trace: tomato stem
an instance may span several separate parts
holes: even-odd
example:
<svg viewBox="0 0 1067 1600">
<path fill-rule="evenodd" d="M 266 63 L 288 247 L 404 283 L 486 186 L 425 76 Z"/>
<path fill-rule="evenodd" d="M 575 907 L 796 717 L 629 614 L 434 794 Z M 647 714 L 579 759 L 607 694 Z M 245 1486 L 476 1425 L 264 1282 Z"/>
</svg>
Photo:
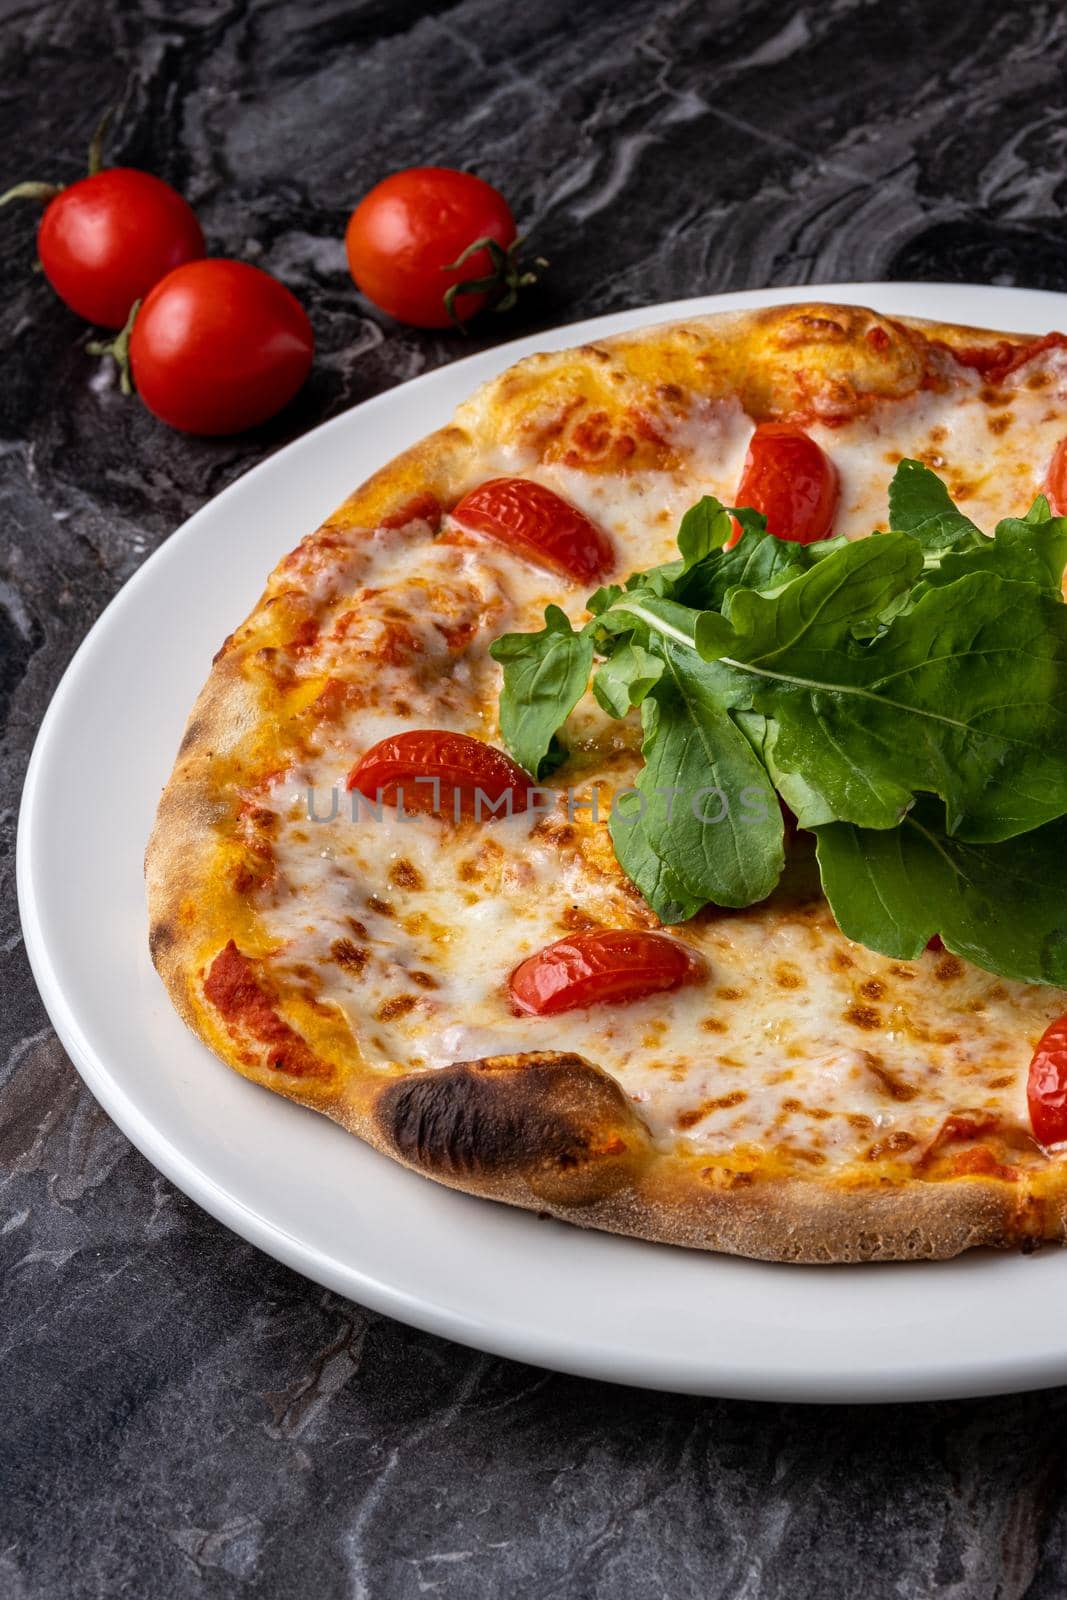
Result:
<svg viewBox="0 0 1067 1600">
<path fill-rule="evenodd" d="M 508 311 L 515 305 L 519 290 L 537 282 L 537 273 L 523 268 L 517 254 L 523 242 L 522 236 L 517 237 L 506 250 L 493 238 L 485 236 L 475 240 L 461 252 L 455 261 L 443 267 L 443 271 L 457 271 L 477 252 L 485 250 L 490 257 L 491 271 L 480 277 L 464 280 L 449 287 L 443 297 L 449 318 L 459 331 L 466 332 L 466 327 L 455 311 L 455 301 L 461 294 L 484 293 L 497 296 L 491 309 L 498 312 Z M 541 269 L 548 267 L 548 261 L 538 256 L 534 264 Z"/>
<path fill-rule="evenodd" d="M 45 204 L 63 192 L 65 186 L 37 181 L 25 181 L 14 186 L 0 196 L 0 207 L 20 198 Z M 114 108 L 108 108 L 99 121 L 91 138 L 88 154 L 88 175 L 93 176 L 101 171 L 104 140 L 114 115 Z"/>
<path fill-rule="evenodd" d="M 131 395 L 134 391 L 129 358 L 129 344 L 135 319 L 142 302 L 139 298 L 132 305 L 125 324 L 113 340 L 105 341 L 92 341 L 86 346 L 88 353 L 99 356 L 109 356 L 115 361 L 119 369 L 120 389 L 124 395 Z"/>
<path fill-rule="evenodd" d="M 62 186 L 42 182 L 28 181 L 17 184 L 0 196 L 0 207 L 16 199 L 28 199 L 42 203 L 46 203 L 62 192 Z"/>
<path fill-rule="evenodd" d="M 88 153 L 88 176 L 94 176 L 101 171 L 104 141 L 114 115 L 114 107 L 109 107 L 103 113 L 91 137 Z"/>
</svg>

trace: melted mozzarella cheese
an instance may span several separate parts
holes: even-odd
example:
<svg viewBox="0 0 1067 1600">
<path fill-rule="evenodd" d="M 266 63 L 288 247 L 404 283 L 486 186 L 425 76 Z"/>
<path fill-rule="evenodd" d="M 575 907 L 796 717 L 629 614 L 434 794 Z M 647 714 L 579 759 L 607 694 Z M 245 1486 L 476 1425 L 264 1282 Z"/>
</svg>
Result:
<svg viewBox="0 0 1067 1600">
<path fill-rule="evenodd" d="M 343 788 L 353 759 L 384 735 L 406 728 L 441 726 L 500 741 L 495 719 L 499 677 L 487 644 L 503 631 L 534 629 L 550 601 L 580 619 L 586 594 L 495 545 L 447 528 L 443 542 L 417 526 L 375 534 L 328 605 L 316 648 L 300 667 L 310 675 L 350 678 L 357 692 L 344 720 L 322 726 L 305 764 L 278 782 L 265 803 L 276 812 L 276 875 L 259 904 L 281 971 L 316 971 L 323 1001 L 341 1008 L 370 1064 L 436 1068 L 456 1060 L 546 1048 L 575 1051 L 616 1077 L 659 1142 L 687 1141 L 714 1156 L 751 1147 L 803 1167 L 875 1157 L 886 1148 L 917 1159 L 948 1113 L 991 1109 L 1025 1125 L 1025 1077 L 1033 1044 L 1066 998 L 1049 990 L 1002 982 L 948 955 L 929 953 L 916 963 L 893 963 L 845 940 L 818 898 L 786 895 L 742 913 L 705 913 L 676 934 L 704 954 L 709 979 L 667 995 L 544 1018 L 515 1016 L 507 1000 L 507 976 L 521 959 L 580 926 L 646 926 L 649 919 L 614 863 L 602 816 L 533 813 L 481 823 L 375 813 Z M 963 507 L 983 526 L 1028 506 L 1066 429 L 1067 365 L 1055 351 L 1028 364 L 994 397 L 964 368 L 949 393 L 925 391 L 847 426 L 810 429 L 839 469 L 842 491 L 836 530 L 857 537 L 886 522 L 886 486 L 900 457 L 917 454 L 944 476 Z M 517 470 L 557 490 L 612 535 L 623 572 L 672 558 L 678 519 L 702 492 L 732 501 L 753 424 L 735 402 L 701 407 L 675 426 L 671 442 L 686 457 L 686 470 L 601 474 L 525 460 L 513 447 L 487 455 L 473 481 Z M 574 717 L 585 792 L 627 783 L 636 767 L 634 727 L 609 722 L 588 695 Z"/>
</svg>

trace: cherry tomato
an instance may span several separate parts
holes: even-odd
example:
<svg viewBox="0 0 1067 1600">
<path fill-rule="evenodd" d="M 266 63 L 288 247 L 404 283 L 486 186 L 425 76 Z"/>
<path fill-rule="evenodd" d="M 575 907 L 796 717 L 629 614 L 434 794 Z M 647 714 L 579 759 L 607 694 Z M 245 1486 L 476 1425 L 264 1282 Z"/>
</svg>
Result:
<svg viewBox="0 0 1067 1600">
<path fill-rule="evenodd" d="M 1042 1146 L 1049 1147 L 1067 1140 L 1067 1013 L 1050 1025 L 1039 1042 L 1030 1064 L 1027 1088 L 1028 1107 L 1034 1136 Z"/>
<path fill-rule="evenodd" d="M 177 267 L 150 292 L 135 317 L 129 343 L 130 366 L 140 398 L 156 416 L 178 430 L 205 435 L 233 434 L 267 419 L 283 407 L 303 384 L 311 365 L 315 341 L 310 324 L 299 302 L 280 282 L 255 266 L 230 260 L 206 259 Z"/>
<path fill-rule="evenodd" d="M 533 561 L 580 582 L 587 583 L 605 575 L 614 565 L 614 553 L 608 536 L 575 507 L 541 484 L 523 478 L 496 478 L 485 482 L 462 499 L 451 515 L 463 526 L 501 541 Z"/>
<path fill-rule="evenodd" d="M 205 256 L 205 238 L 190 205 L 169 185 L 147 172 L 122 167 L 104 170 L 76 182 L 51 199 L 41 219 L 36 245 L 46 278 L 63 301 L 85 320 L 112 328 L 122 328 L 135 301 L 142 298 L 174 267 Z"/>
<path fill-rule="evenodd" d="M 406 812 L 432 812 L 447 817 L 472 816 L 485 818 L 527 810 L 533 785 L 529 776 L 502 751 L 476 738 L 456 733 L 430 729 L 406 731 L 383 739 L 368 750 L 353 767 L 347 779 L 347 788 L 392 806 L 401 801 Z"/>
<path fill-rule="evenodd" d="M 523 1014 L 550 1015 L 603 1002 L 619 1003 L 675 988 L 702 975 L 703 968 L 698 958 L 678 941 L 666 936 L 641 930 L 605 929 L 575 935 L 555 942 L 522 962 L 512 973 L 509 986 L 514 1009 Z"/>
<path fill-rule="evenodd" d="M 751 507 L 767 517 L 768 532 L 781 539 L 808 545 L 829 535 L 840 494 L 837 470 L 815 441 L 799 428 L 790 424 L 762 423 L 757 426 L 749 446 L 735 502 L 739 507 Z M 738 527 L 728 545 L 736 544 L 742 531 Z"/>
<path fill-rule="evenodd" d="M 1057 447 L 1052 457 L 1045 487 L 1045 491 L 1052 513 L 1056 516 L 1067 516 L 1067 437 Z"/>
<path fill-rule="evenodd" d="M 352 278 L 363 293 L 382 310 L 398 320 L 418 327 L 441 328 L 455 320 L 466 321 L 484 307 L 488 297 L 485 291 L 456 295 L 452 317 L 443 297 L 452 286 L 493 275 L 497 265 L 484 247 L 446 272 L 474 242 L 491 238 L 506 253 L 515 242 L 517 230 L 508 204 L 495 188 L 472 174 L 441 167 L 415 167 L 391 175 L 370 191 L 353 211 L 346 230 L 346 246 Z M 501 287 L 513 286 L 501 276 Z"/>
</svg>

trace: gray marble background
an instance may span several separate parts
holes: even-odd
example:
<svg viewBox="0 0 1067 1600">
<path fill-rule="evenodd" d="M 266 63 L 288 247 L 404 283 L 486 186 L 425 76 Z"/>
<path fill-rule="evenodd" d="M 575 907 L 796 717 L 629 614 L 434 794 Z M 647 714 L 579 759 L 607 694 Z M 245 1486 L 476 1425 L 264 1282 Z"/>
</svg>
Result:
<svg viewBox="0 0 1067 1600">
<path fill-rule="evenodd" d="M 678 1597 L 1049 1597 L 1067 1592 L 1066 1392 L 972 1403 L 839 1409 L 693 1401 L 578 1381 L 480 1356 L 366 1313 L 306 1283 L 224 1231 L 155 1173 L 97 1109 L 54 1040 L 24 959 L 14 898 L 13 845 L 20 781 L 42 710 L 81 636 L 132 571 L 188 514 L 275 446 L 345 407 L 469 350 L 471 343 L 391 327 L 360 303 L 346 274 L 341 234 L 351 204 L 390 168 L 421 161 L 473 167 L 503 188 L 552 272 L 521 312 L 477 331 L 486 341 L 608 310 L 721 289 L 833 279 L 951 279 L 1067 288 L 1067 19 L 1061 4 L 831 0 L 791 7 L 762 0 L 500 0 L 124 3 L 120 0 L 0 0 L 0 187 L 23 177 L 74 180 L 101 108 L 119 107 L 111 156 L 172 179 L 197 207 L 214 250 L 262 262 L 303 297 L 320 341 L 314 380 L 290 411 L 255 435 L 216 444 L 178 438 L 120 397 L 85 351 L 86 331 L 32 274 L 31 216 L 0 212 L 0 785 L 0 1030 L 0 1598 L 248 1596 L 671 1599 Z"/>
</svg>

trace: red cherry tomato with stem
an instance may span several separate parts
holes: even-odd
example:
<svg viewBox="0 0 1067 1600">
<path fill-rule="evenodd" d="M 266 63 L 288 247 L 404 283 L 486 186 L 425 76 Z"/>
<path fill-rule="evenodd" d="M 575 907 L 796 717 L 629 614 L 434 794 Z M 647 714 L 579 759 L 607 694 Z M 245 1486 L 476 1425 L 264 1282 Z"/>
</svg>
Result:
<svg viewBox="0 0 1067 1600">
<path fill-rule="evenodd" d="M 156 285 L 132 317 L 132 327 L 120 335 L 112 350 L 121 362 L 127 347 L 130 371 L 142 402 L 160 419 L 178 430 L 203 435 L 224 435 L 241 431 L 274 416 L 294 395 L 309 375 L 315 341 L 309 320 L 299 302 L 277 279 L 248 263 L 208 258 L 181 266 Z"/>
<path fill-rule="evenodd" d="M 786 423 L 759 423 L 751 439 L 734 504 L 759 510 L 766 518 L 768 531 L 778 538 L 807 545 L 829 536 L 839 497 L 839 479 L 834 465 L 815 441 L 800 428 Z M 742 534 L 739 526 L 727 546 L 735 545 Z"/>
<path fill-rule="evenodd" d="M 173 268 L 205 256 L 205 241 L 200 225 L 190 206 L 172 187 L 153 175 L 130 168 L 111 168 L 71 185 L 50 202 L 39 225 L 37 249 L 46 278 L 63 301 L 87 321 L 111 328 L 122 328 L 134 303 L 145 296 Z"/>
<path fill-rule="evenodd" d="M 416 167 L 397 172 L 376 185 L 354 209 L 346 229 L 346 246 L 351 274 L 358 288 L 380 309 L 400 321 L 422 328 L 440 328 L 470 320 L 496 295 L 500 310 L 512 305 L 518 289 L 534 277 L 521 271 L 515 259 L 516 227 L 510 208 L 499 191 L 475 175 L 442 167 Z"/>
<path fill-rule="evenodd" d="M 463 498 L 451 514 L 461 526 L 498 540 L 539 565 L 546 566 L 578 582 L 591 582 L 609 573 L 616 559 L 608 536 L 575 507 L 544 485 L 522 478 L 491 478 Z"/>
<path fill-rule="evenodd" d="M 373 801 L 394 806 L 401 802 L 406 813 L 431 812 L 450 818 L 473 816 L 489 821 L 494 815 L 509 814 L 527 810 L 534 785 L 526 773 L 502 751 L 472 736 L 430 729 L 405 731 L 383 739 L 366 751 L 349 773 L 346 786 Z"/>
<path fill-rule="evenodd" d="M 1039 1041 L 1029 1068 L 1027 1098 L 1032 1130 L 1037 1141 L 1046 1148 L 1067 1141 L 1067 1013 L 1052 1023 Z"/>
<path fill-rule="evenodd" d="M 606 929 L 577 934 L 551 944 L 522 962 L 511 974 L 509 989 L 514 1008 L 523 1015 L 554 1015 L 564 1011 L 610 1002 L 621 1003 L 678 987 L 703 975 L 703 965 L 695 953 L 674 938 L 642 930 Z"/>
<path fill-rule="evenodd" d="M 35 181 L 17 185 L 0 198 L 0 206 L 19 198 L 47 202 L 37 234 L 38 255 L 45 276 L 59 297 L 77 314 L 93 324 L 122 329 L 134 304 L 174 267 L 205 256 L 205 239 L 194 211 L 177 191 L 153 174 L 126 167 L 101 168 L 102 145 L 109 118 L 105 116 L 95 133 L 89 151 L 89 175 L 65 188 Z"/>
</svg>

